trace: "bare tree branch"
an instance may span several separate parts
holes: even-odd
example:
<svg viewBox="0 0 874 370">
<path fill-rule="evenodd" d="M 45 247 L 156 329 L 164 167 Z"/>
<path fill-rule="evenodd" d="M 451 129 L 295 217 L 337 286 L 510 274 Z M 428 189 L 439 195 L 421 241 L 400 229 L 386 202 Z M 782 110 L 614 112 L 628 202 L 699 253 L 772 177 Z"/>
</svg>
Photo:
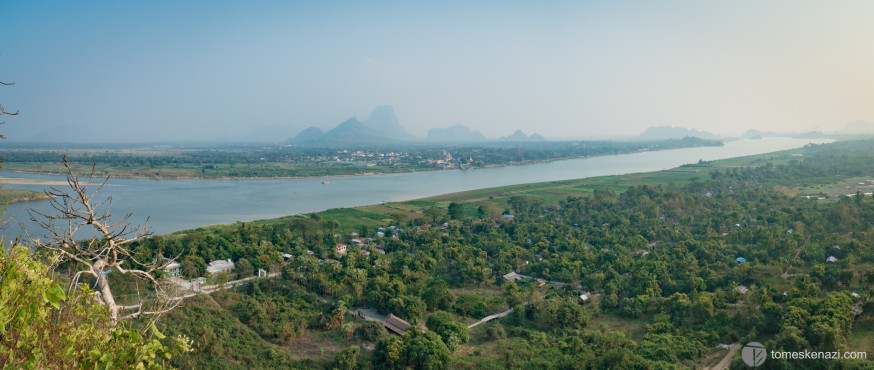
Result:
<svg viewBox="0 0 874 370">
<path fill-rule="evenodd" d="M 109 212 L 112 200 L 111 195 L 101 202 L 95 202 L 94 197 L 107 183 L 108 177 L 96 183 L 94 164 L 86 182 L 82 182 L 74 172 L 65 155 L 62 162 L 67 170 L 66 178 L 69 189 L 65 191 L 52 186 L 47 192 L 50 204 L 57 214 L 49 214 L 31 209 L 27 211 L 31 219 L 47 232 L 45 241 L 26 233 L 37 247 L 57 252 L 65 258 L 85 266 L 84 270 L 77 272 L 71 283 L 72 290 L 82 275 L 91 275 L 96 279 L 95 290 L 98 300 L 109 309 L 111 322 L 146 315 L 161 315 L 176 307 L 181 301 L 172 298 L 161 283 L 155 276 L 155 272 L 174 262 L 176 258 L 165 258 L 159 255 L 150 262 L 140 262 L 127 246 L 134 241 L 153 235 L 146 224 L 132 227 L 128 221 L 132 214 L 128 213 L 119 220 L 113 221 Z M 117 303 L 105 271 L 114 271 L 120 274 L 134 277 L 147 282 L 155 296 L 146 298 L 137 291 L 137 304 L 123 305 Z M 77 240 L 76 233 L 93 228 L 95 236 L 86 241 Z M 142 309 L 147 304 L 151 310 Z M 136 309 L 132 314 L 126 312 Z"/>
</svg>

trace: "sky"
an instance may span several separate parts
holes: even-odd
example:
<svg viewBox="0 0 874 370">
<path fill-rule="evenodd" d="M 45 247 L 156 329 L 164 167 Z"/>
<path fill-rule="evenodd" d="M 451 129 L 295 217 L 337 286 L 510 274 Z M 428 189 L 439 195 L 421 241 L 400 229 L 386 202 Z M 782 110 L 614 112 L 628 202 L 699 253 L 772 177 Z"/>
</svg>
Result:
<svg viewBox="0 0 874 370">
<path fill-rule="evenodd" d="M 363 120 L 376 105 L 392 105 L 402 125 L 411 133 L 422 138 L 430 128 L 463 124 L 490 137 L 507 136 L 517 129 L 551 138 L 635 136 L 650 126 L 674 125 L 734 136 L 750 129 L 781 131 L 836 130 L 853 121 L 874 119 L 874 2 L 868 1 L 551 1 L 355 1 L 90 1 L 86 2 L 4 0 L 0 2 L 0 81 L 16 83 L 13 87 L 0 87 L 0 103 L 8 110 L 20 109 L 20 117 L 4 117 L 2 130 L 11 141 L 58 137 L 78 141 L 203 141 L 251 138 L 257 132 L 272 138 L 312 126 L 328 129 L 354 115 Z"/>
</svg>

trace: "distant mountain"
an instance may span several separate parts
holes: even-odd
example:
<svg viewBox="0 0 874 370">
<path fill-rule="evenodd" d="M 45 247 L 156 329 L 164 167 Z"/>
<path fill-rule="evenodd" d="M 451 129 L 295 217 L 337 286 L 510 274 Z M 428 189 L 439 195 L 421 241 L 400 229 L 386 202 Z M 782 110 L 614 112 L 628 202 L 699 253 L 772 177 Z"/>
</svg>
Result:
<svg viewBox="0 0 874 370">
<path fill-rule="evenodd" d="M 543 141 L 546 139 L 539 134 L 535 133 L 530 136 L 526 135 L 522 130 L 516 130 L 512 135 L 499 138 L 500 141 L 520 142 L 537 141 Z"/>
<path fill-rule="evenodd" d="M 791 135 L 786 133 L 779 133 L 770 131 L 766 132 L 754 129 L 750 129 L 741 136 L 748 139 L 752 138 L 775 137 L 779 137 Z"/>
<path fill-rule="evenodd" d="M 383 132 L 367 127 L 360 122 L 356 117 L 351 117 L 334 128 L 325 132 L 315 127 L 311 127 L 301 132 L 294 138 L 287 140 L 287 142 L 296 143 L 301 145 L 350 146 L 372 144 L 379 144 L 396 141 L 396 140 L 386 136 Z"/>
<path fill-rule="evenodd" d="M 458 124 L 444 128 L 433 128 L 428 131 L 425 139 L 431 141 L 444 141 L 451 142 L 474 141 L 485 141 L 485 136 L 480 131 L 472 130 L 469 127 Z"/>
<path fill-rule="evenodd" d="M 325 136 L 325 132 L 317 127 L 309 127 L 296 135 L 292 141 L 297 142 L 305 142 L 314 141 L 319 139 Z"/>
<path fill-rule="evenodd" d="M 642 133 L 638 137 L 639 140 L 654 140 L 677 139 L 681 139 L 688 136 L 691 137 L 697 137 L 707 139 L 718 139 L 719 136 L 708 132 L 700 131 L 696 129 L 689 129 L 681 127 L 665 126 L 659 126 L 655 127 L 649 127 Z"/>
<path fill-rule="evenodd" d="M 398 119 L 395 114 L 391 105 L 383 105 L 375 108 L 367 119 L 361 122 L 365 126 L 374 130 L 382 132 L 385 136 L 393 139 L 404 140 L 410 140 L 415 138 L 412 134 L 408 133 L 400 124 Z"/>
<path fill-rule="evenodd" d="M 368 140 L 375 140 L 384 141 L 385 137 L 381 132 L 372 129 L 365 126 L 355 117 L 351 117 L 326 133 L 319 141 L 338 143 L 359 143 Z"/>
<path fill-rule="evenodd" d="M 505 141 L 528 141 L 529 137 L 522 131 L 520 130 L 516 130 L 512 135 L 505 137 L 501 137 L 500 140 Z"/>
<path fill-rule="evenodd" d="M 857 121 L 848 123 L 843 129 L 836 131 L 836 133 L 843 134 L 874 134 L 874 124 L 863 120 L 859 120 Z"/>
</svg>

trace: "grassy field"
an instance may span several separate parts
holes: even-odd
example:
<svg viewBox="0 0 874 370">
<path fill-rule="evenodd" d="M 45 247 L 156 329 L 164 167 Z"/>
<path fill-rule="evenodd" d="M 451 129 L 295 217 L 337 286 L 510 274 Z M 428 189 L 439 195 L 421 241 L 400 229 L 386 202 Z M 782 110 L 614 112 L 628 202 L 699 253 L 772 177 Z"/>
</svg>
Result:
<svg viewBox="0 0 874 370">
<path fill-rule="evenodd" d="M 47 199 L 48 195 L 41 191 L 37 191 L 20 189 L 0 189 L 0 203 L 4 204 L 9 203 L 24 201 L 30 201 L 34 200 Z"/>
</svg>

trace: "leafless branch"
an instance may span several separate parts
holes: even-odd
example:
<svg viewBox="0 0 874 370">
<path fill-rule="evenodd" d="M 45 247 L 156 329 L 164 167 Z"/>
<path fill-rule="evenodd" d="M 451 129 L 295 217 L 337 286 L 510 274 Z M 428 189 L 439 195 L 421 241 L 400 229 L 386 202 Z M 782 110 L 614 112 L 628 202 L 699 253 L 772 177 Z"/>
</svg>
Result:
<svg viewBox="0 0 874 370">
<path fill-rule="evenodd" d="M 82 182 L 64 155 L 63 164 L 67 170 L 66 178 L 69 189 L 50 188 L 47 192 L 51 197 L 48 201 L 56 213 L 52 214 L 28 209 L 30 219 L 47 232 L 45 242 L 26 232 L 37 247 L 53 251 L 67 259 L 86 266 L 86 270 L 78 271 L 71 283 L 72 289 L 83 274 L 95 277 L 95 290 L 98 300 L 109 308 L 112 321 L 146 315 L 161 315 L 176 307 L 180 302 L 172 300 L 156 277 L 155 272 L 164 268 L 176 259 L 159 256 L 150 262 L 141 262 L 127 246 L 134 241 L 153 235 L 146 224 L 132 227 L 129 221 L 132 214 L 128 213 L 119 220 L 112 220 L 110 213 L 112 196 L 96 203 L 95 197 L 108 181 L 108 177 L 95 182 L 95 169 L 93 165 L 86 182 Z M 137 292 L 137 305 L 119 305 L 116 300 L 104 271 L 114 271 L 120 274 L 135 277 L 148 283 L 156 296 L 147 299 Z M 90 225 L 96 235 L 86 242 L 76 239 L 77 232 L 89 229 Z M 154 310 L 142 310 L 148 300 L 155 300 L 149 306 L 156 306 Z M 136 312 L 124 314 L 134 308 Z"/>
</svg>

